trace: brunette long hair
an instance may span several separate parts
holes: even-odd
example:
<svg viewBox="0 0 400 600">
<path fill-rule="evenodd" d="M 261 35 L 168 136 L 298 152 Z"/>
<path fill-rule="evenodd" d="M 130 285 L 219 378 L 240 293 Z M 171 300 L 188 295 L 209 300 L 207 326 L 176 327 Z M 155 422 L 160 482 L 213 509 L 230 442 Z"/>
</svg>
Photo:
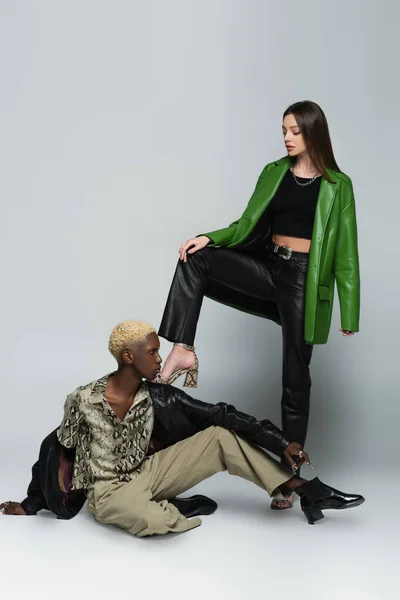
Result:
<svg viewBox="0 0 400 600">
<path fill-rule="evenodd" d="M 305 144 L 313 166 L 325 177 L 329 180 L 331 180 L 326 170 L 328 168 L 338 172 L 341 172 L 335 158 L 332 146 L 327 119 L 323 111 L 319 105 L 311 101 L 301 101 L 293 104 L 286 109 L 283 115 L 284 119 L 288 114 L 293 114 L 304 138 Z"/>
</svg>

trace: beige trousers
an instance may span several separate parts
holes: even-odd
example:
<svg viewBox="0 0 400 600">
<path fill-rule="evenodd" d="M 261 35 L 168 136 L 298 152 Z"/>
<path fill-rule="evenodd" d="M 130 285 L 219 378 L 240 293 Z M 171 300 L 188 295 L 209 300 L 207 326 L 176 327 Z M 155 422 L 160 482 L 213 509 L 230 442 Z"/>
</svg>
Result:
<svg viewBox="0 0 400 600">
<path fill-rule="evenodd" d="M 99 522 L 118 526 L 139 537 L 172 532 L 183 532 L 198 526 L 202 523 L 199 518 L 186 519 L 168 500 L 184 492 L 215 473 L 227 470 L 230 474 L 239 476 L 252 482 L 264 489 L 271 495 L 275 489 L 292 477 L 292 473 L 262 451 L 227 429 L 213 426 L 190 437 L 147 458 L 143 464 L 141 472 L 129 482 L 118 482 L 96 483 L 88 495 L 88 509 Z"/>
</svg>

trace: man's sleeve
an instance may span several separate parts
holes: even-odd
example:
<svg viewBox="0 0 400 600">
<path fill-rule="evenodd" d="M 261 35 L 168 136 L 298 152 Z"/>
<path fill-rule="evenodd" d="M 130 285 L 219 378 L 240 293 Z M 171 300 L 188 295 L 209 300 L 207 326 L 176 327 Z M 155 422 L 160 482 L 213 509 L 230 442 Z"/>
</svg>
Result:
<svg viewBox="0 0 400 600">
<path fill-rule="evenodd" d="M 40 462 L 38 461 L 32 466 L 32 478 L 27 491 L 27 496 L 21 503 L 21 505 L 27 515 L 36 515 L 40 510 L 44 509 L 48 509 L 48 507 L 41 488 L 40 479 L 39 472 L 40 474 Z"/>
<path fill-rule="evenodd" d="M 221 402 L 217 404 L 210 404 L 194 399 L 180 390 L 178 398 L 179 405 L 191 421 L 199 430 L 203 430 L 211 426 L 220 426 L 235 432 L 245 438 L 252 443 L 256 444 L 280 457 L 282 456 L 286 448 L 293 440 L 285 438 L 282 431 L 270 421 L 267 419 L 260 421 L 253 417 L 245 413 L 238 411 L 234 406 Z"/>
<path fill-rule="evenodd" d="M 67 397 L 64 407 L 64 416 L 61 424 L 57 432 L 58 439 L 61 445 L 67 448 L 75 448 L 77 444 L 78 435 L 81 418 L 81 415 L 79 407 L 79 396 L 74 392 Z"/>
</svg>

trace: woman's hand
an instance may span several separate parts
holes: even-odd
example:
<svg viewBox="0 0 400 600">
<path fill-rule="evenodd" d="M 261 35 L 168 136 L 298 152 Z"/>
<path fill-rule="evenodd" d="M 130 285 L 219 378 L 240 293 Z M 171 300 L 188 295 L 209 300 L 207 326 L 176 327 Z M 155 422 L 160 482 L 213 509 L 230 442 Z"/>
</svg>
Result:
<svg viewBox="0 0 400 600">
<path fill-rule="evenodd" d="M 305 462 L 310 463 L 308 455 L 302 448 L 300 444 L 296 442 L 291 442 L 287 447 L 284 452 L 284 457 L 290 468 L 296 467 L 297 470 L 301 465 Z"/>
<path fill-rule="evenodd" d="M 198 237 L 190 239 L 180 246 L 179 252 L 180 260 L 186 263 L 187 261 L 187 253 L 192 254 L 204 248 L 210 242 L 210 238 L 204 235 Z"/>
<path fill-rule="evenodd" d="M 355 332 L 348 330 L 343 330 L 341 327 L 340 330 L 341 331 L 343 336 L 345 337 L 349 337 L 353 336 Z"/>
</svg>

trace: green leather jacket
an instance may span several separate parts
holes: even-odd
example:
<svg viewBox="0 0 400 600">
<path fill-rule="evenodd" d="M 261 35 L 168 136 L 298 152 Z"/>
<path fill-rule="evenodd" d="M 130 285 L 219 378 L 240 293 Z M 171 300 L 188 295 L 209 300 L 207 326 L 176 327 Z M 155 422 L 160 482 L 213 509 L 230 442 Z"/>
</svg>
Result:
<svg viewBox="0 0 400 600">
<path fill-rule="evenodd" d="M 309 261 L 309 266 L 306 289 L 305 326 L 305 341 L 314 344 L 323 344 L 327 342 L 331 322 L 334 294 L 334 284 L 336 279 L 340 308 L 342 329 L 358 332 L 359 328 L 360 294 L 359 260 L 358 256 L 356 215 L 352 183 L 347 175 L 328 169 L 332 181 L 322 178 L 314 222 Z M 291 164 L 290 157 L 285 157 L 275 162 L 269 163 L 261 173 L 254 192 L 241 218 L 223 229 L 205 233 L 211 240 L 209 245 L 240 249 L 245 243 L 263 212 L 274 196 L 284 176 Z M 220 294 L 211 292 L 208 296 L 245 311 L 279 322 L 279 317 L 274 303 L 258 304 L 249 300 L 247 304 L 244 298 L 232 301 Z"/>
</svg>

